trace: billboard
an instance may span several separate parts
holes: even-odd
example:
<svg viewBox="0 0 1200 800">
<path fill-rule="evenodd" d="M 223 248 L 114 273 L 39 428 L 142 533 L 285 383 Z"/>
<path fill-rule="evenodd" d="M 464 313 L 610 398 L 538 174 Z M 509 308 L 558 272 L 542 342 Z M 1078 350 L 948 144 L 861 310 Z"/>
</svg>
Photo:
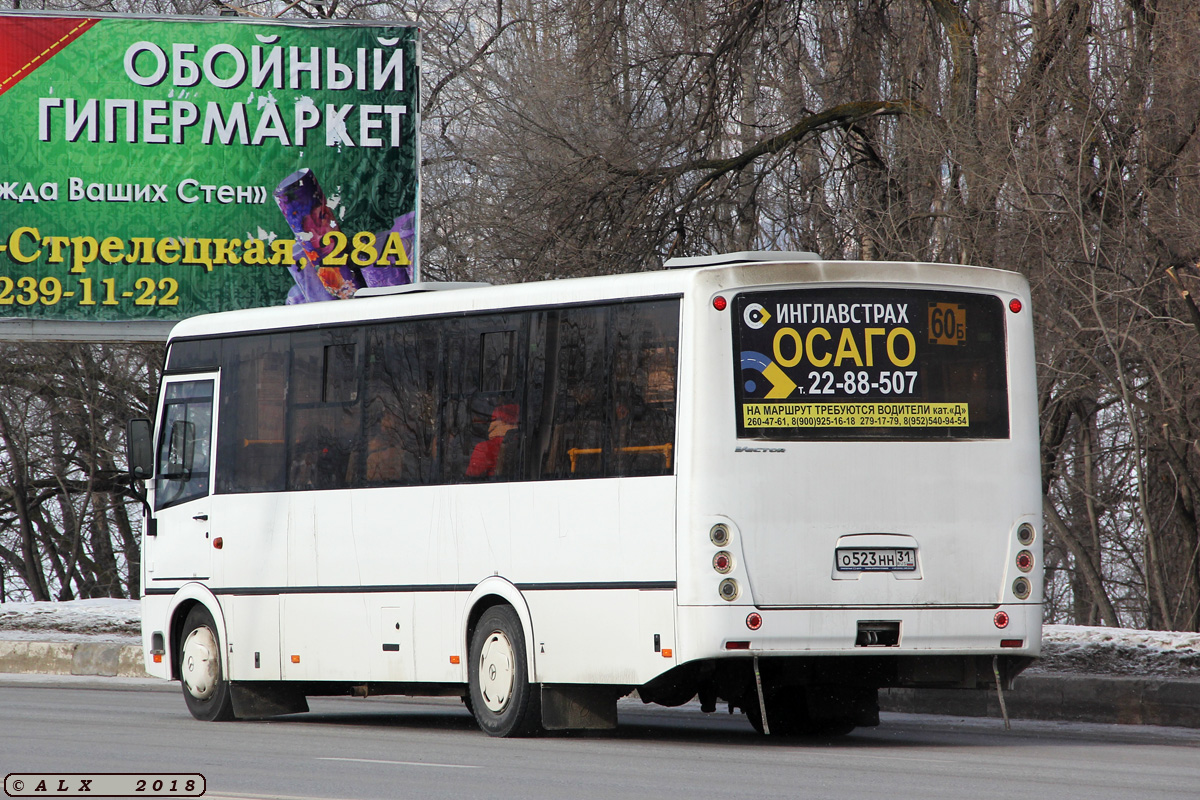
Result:
<svg viewBox="0 0 1200 800">
<path fill-rule="evenodd" d="M 0 19 L 0 321 L 103 323 L 167 322 L 210 311 L 347 298 L 361 287 L 410 283 L 416 269 L 419 190 L 419 30 L 411 26 L 346 23 L 299 24 L 227 18 L 153 18 L 5 12 Z"/>
</svg>

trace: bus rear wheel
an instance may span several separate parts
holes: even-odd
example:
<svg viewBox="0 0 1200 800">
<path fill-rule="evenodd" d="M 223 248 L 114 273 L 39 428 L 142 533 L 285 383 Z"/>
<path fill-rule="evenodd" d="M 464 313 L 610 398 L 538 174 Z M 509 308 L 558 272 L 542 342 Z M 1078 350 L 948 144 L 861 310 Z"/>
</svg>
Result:
<svg viewBox="0 0 1200 800">
<path fill-rule="evenodd" d="M 834 737 L 846 735 L 853 731 L 857 726 L 855 717 L 833 715 L 814 718 L 813 710 L 810 706 L 809 694 L 805 687 L 793 686 L 764 690 L 770 735 L 787 737 L 810 736 L 825 736 Z M 749 722 L 759 734 L 765 733 L 757 693 L 754 689 L 746 703 L 744 709 Z"/>
<path fill-rule="evenodd" d="M 487 609 L 479 619 L 472 636 L 469 654 L 469 707 L 481 729 L 493 737 L 533 736 L 541 732 L 540 699 L 537 686 L 530 683 L 523 630 L 518 616 L 510 606 L 500 605 Z"/>
<path fill-rule="evenodd" d="M 197 605 L 189 611 L 182 630 L 179 661 L 179 674 L 184 696 L 189 712 L 197 719 L 205 721 L 227 721 L 235 719 L 229 683 L 224 677 L 221 667 L 221 644 L 216 625 L 211 614 L 204 606 Z"/>
</svg>

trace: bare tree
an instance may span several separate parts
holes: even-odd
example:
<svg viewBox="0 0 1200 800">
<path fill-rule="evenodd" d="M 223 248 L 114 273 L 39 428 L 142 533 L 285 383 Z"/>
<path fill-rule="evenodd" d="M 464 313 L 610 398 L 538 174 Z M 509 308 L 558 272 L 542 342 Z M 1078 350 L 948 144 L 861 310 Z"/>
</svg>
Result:
<svg viewBox="0 0 1200 800">
<path fill-rule="evenodd" d="M 129 512 L 130 492 L 123 468 L 123 421 L 132 414 L 147 414 L 150 385 L 159 372 L 159 348 L 47 344 L 3 347 L 0 381 L 0 564 L 22 581 L 25 590 L 6 582 L 8 592 L 38 600 L 102 596 L 140 596 L 140 545 Z"/>
</svg>

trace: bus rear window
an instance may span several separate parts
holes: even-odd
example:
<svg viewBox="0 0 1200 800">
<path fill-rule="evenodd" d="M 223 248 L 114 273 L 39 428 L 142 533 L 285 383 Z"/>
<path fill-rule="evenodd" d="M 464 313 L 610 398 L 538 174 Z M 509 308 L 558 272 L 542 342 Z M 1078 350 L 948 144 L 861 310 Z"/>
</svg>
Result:
<svg viewBox="0 0 1200 800">
<path fill-rule="evenodd" d="M 738 437 L 769 440 L 992 439 L 1009 437 L 1004 305 L 996 296 L 939 290 L 876 288 L 824 288 L 742 293 L 734 298 L 734 342 Z"/>
</svg>

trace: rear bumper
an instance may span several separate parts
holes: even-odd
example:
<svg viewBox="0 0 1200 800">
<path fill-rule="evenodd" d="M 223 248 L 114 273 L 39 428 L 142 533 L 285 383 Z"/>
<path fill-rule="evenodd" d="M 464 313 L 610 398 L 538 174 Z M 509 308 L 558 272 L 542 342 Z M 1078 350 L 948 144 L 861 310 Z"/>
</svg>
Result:
<svg viewBox="0 0 1200 800">
<path fill-rule="evenodd" d="M 875 607 L 761 609 L 745 606 L 683 606 L 679 608 L 676 650 L 677 663 L 705 659 L 743 656 L 750 654 L 765 656 L 850 656 L 993 655 L 1038 657 L 1041 647 L 1042 606 L 1039 602 L 982 607 Z M 880 623 L 895 623 L 896 637 L 882 637 L 886 644 L 865 644 L 862 629 L 875 627 L 894 628 Z M 761 626 L 755 631 L 748 627 L 747 618 L 752 612 L 761 616 Z M 999 611 L 1007 615 L 1007 624 L 1000 628 L 996 622 Z"/>
</svg>

